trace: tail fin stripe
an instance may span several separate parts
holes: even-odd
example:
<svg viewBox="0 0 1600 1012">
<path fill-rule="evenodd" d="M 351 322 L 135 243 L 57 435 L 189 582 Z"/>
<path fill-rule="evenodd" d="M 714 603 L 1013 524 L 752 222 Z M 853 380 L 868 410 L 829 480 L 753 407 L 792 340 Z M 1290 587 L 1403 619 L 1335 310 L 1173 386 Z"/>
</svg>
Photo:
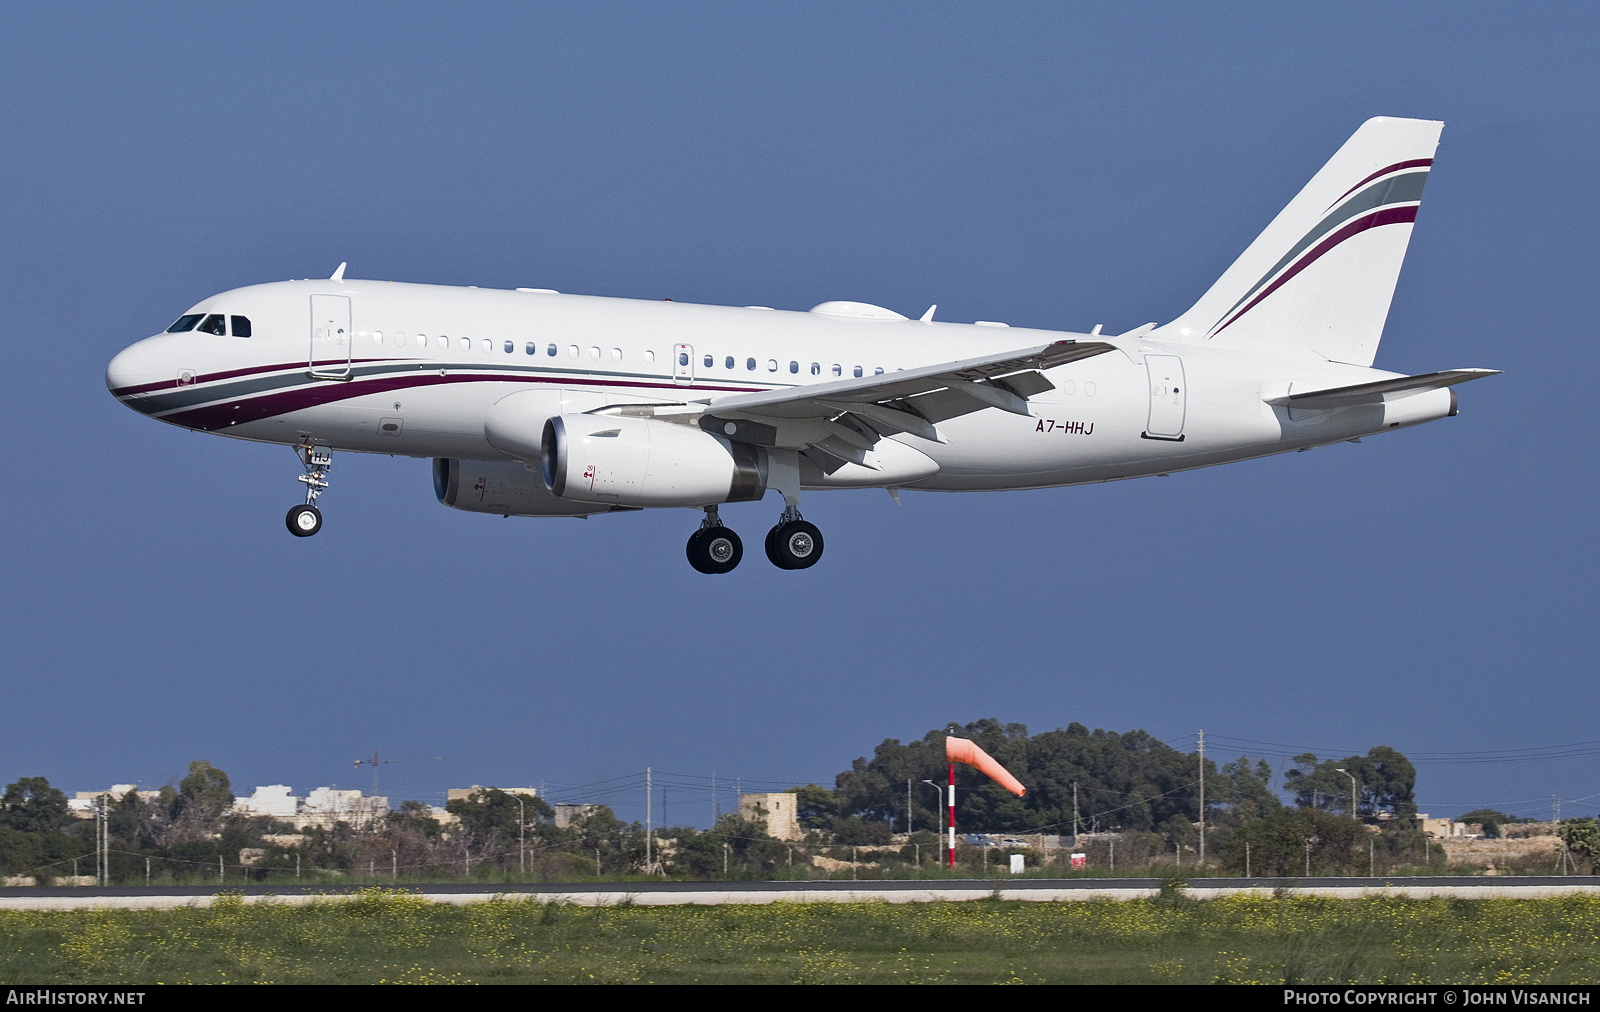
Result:
<svg viewBox="0 0 1600 1012">
<path fill-rule="evenodd" d="M 1435 159 L 1429 158 L 1424 158 L 1399 162 L 1379 170 L 1370 175 L 1353 186 L 1329 205 L 1331 207 L 1365 185 L 1385 175 L 1405 169 L 1419 167 L 1431 167 Z"/>
<path fill-rule="evenodd" d="M 1229 317 L 1276 275 L 1303 254 L 1311 245 L 1331 231 L 1359 215 L 1385 205 L 1420 201 L 1428 175 L 1427 170 L 1393 177 L 1370 186 L 1345 202 L 1336 210 L 1328 214 L 1297 243 L 1221 316 L 1211 332 L 1213 337 L 1226 325 L 1223 321 L 1233 322 Z"/>
<path fill-rule="evenodd" d="M 1278 277 L 1245 306 L 1215 329 L 1211 336 L 1216 336 L 1288 281 L 1328 252 L 1346 240 L 1368 229 L 1390 224 L 1414 223 L 1419 206 L 1414 203 L 1409 205 L 1384 208 L 1350 222 L 1319 244 L 1306 256 Z"/>
</svg>

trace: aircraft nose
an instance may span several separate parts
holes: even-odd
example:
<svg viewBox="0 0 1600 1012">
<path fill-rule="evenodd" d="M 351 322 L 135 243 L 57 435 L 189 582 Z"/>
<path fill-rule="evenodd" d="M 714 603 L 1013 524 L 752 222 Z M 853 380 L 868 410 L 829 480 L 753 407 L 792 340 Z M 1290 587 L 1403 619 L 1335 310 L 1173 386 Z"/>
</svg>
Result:
<svg viewBox="0 0 1600 1012">
<path fill-rule="evenodd" d="M 135 343 L 114 356 L 107 366 L 105 380 L 108 390 L 120 400 L 137 408 L 137 404 L 132 398 L 147 389 L 149 385 L 169 378 L 163 369 L 162 357 L 152 345 L 157 339 L 153 338 Z"/>
</svg>

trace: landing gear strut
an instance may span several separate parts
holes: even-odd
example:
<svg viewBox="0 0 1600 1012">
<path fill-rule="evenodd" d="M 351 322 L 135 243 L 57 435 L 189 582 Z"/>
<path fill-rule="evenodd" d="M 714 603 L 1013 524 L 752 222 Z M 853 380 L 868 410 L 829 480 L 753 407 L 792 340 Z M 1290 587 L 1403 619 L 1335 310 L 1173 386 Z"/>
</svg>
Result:
<svg viewBox="0 0 1600 1012">
<path fill-rule="evenodd" d="M 780 569 L 793 570 L 805 569 L 815 564 L 822 556 L 824 545 L 822 534 L 816 526 L 802 519 L 797 507 L 791 504 L 787 506 L 778 524 L 771 529 L 765 538 L 765 550 L 770 561 Z"/>
<path fill-rule="evenodd" d="M 323 446 L 294 448 L 307 472 L 297 478 L 307 486 L 305 504 L 296 506 L 287 511 L 286 526 L 291 533 L 298 537 L 309 537 L 319 532 L 324 520 L 314 501 L 330 486 L 327 476 L 331 466 L 331 448 Z"/>
<path fill-rule="evenodd" d="M 705 507 L 705 517 L 699 529 L 687 540 L 686 553 L 689 562 L 694 569 L 704 574 L 718 574 L 730 572 L 738 565 L 742 558 L 742 542 L 736 533 L 722 525 L 716 504 Z"/>
</svg>

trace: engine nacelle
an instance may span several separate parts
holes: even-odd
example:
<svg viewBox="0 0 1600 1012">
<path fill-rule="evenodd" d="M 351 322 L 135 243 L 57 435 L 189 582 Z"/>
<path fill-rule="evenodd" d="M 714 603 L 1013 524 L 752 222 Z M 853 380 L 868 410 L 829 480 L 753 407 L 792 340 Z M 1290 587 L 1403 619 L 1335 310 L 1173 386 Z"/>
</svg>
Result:
<svg viewBox="0 0 1600 1012">
<path fill-rule="evenodd" d="M 547 489 L 541 477 L 517 462 L 469 460 L 437 458 L 433 460 L 434 491 L 440 503 L 460 510 L 501 515 L 532 516 L 583 516 L 606 512 L 619 507 L 601 506 L 558 498 Z"/>
<path fill-rule="evenodd" d="M 695 507 L 722 503 L 760 500 L 766 491 L 768 466 L 765 448 L 731 441 L 690 426 L 648 418 L 590 414 L 564 414 L 549 419 L 543 429 L 541 462 L 545 486 L 564 500 L 638 507 Z"/>
</svg>

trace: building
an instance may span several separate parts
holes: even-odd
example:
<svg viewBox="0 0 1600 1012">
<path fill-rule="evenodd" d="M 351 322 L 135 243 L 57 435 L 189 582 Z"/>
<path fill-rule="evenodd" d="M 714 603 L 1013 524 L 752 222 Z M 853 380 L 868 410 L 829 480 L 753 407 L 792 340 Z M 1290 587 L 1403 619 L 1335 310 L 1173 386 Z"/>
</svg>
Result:
<svg viewBox="0 0 1600 1012">
<path fill-rule="evenodd" d="M 152 803 L 160 797 L 160 790 L 151 790 L 139 791 L 136 784 L 119 784 L 102 791 L 78 791 L 68 802 L 69 813 L 79 818 L 89 818 L 93 817 L 95 803 L 100 797 L 109 796 L 113 803 L 121 801 L 128 793 L 135 792 L 143 802 Z"/>
<path fill-rule="evenodd" d="M 338 821 L 354 826 L 361 825 L 388 813 L 388 798 L 383 796 L 364 797 L 360 790 L 342 790 L 326 787 L 320 787 L 310 792 L 304 800 L 294 820 L 298 829 L 310 825 L 331 826 Z"/>
<path fill-rule="evenodd" d="M 797 810 L 797 794 L 784 793 L 740 794 L 739 813 L 741 818 L 752 821 L 760 820 L 765 822 L 768 834 L 775 839 L 787 841 L 798 841 L 804 838 L 804 833 L 798 823 Z"/>
<path fill-rule="evenodd" d="M 564 804 L 553 804 L 555 825 L 558 828 L 568 828 L 575 822 L 585 817 L 602 806 L 593 804 Z"/>
<path fill-rule="evenodd" d="M 458 800 L 469 800 L 474 792 L 492 790 L 500 790 L 508 794 L 518 794 L 537 797 L 539 793 L 537 789 L 532 787 L 516 788 L 510 788 L 484 787 L 479 784 L 468 788 L 453 788 L 447 790 L 447 802 Z"/>
<path fill-rule="evenodd" d="M 1448 818 L 1431 818 L 1425 813 L 1419 813 L 1416 817 L 1416 827 L 1428 837 L 1434 839 L 1451 839 L 1464 838 L 1469 835 L 1467 824 L 1455 822 Z"/>
<path fill-rule="evenodd" d="M 235 811 L 252 816 L 266 816 L 283 819 L 292 819 L 299 813 L 300 807 L 306 799 L 290 795 L 291 788 L 285 785 L 256 786 L 254 794 L 246 798 L 237 798 L 233 806 Z"/>
</svg>

